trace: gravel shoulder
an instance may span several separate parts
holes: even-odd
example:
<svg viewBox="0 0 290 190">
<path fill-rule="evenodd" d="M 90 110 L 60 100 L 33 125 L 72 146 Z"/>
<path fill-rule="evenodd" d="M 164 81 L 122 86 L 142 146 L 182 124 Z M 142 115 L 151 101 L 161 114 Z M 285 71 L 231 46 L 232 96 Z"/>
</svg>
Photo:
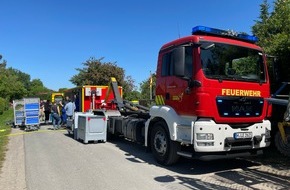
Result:
<svg viewBox="0 0 290 190">
<path fill-rule="evenodd" d="M 10 138 L 9 139 L 8 147 L 7 145 L 8 150 L 6 153 L 5 160 L 2 167 L 0 175 L 0 179 L 1 189 L 18 190 L 23 189 L 27 189 L 25 178 L 25 160 L 23 135 L 17 133 L 21 133 L 24 132 L 18 129 L 12 129 Z"/>
</svg>

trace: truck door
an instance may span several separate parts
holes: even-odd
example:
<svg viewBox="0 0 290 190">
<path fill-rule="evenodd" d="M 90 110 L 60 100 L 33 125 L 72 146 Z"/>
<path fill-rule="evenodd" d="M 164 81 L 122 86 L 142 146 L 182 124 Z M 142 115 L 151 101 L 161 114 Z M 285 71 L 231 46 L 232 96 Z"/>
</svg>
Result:
<svg viewBox="0 0 290 190">
<path fill-rule="evenodd" d="M 162 69 L 161 76 L 164 86 L 164 92 L 165 92 L 164 96 L 165 105 L 168 105 L 172 107 L 180 114 L 184 114 L 188 113 L 189 109 L 193 109 L 188 107 L 193 104 L 189 103 L 193 101 L 192 96 L 188 95 L 186 90 L 188 89 L 188 81 L 193 79 L 193 50 L 192 46 L 185 46 L 182 53 L 178 55 L 174 55 L 180 50 L 174 49 L 164 54 L 162 60 Z M 178 59 L 181 59 L 184 65 L 182 71 L 183 69 L 183 76 L 178 76 L 177 71 L 175 71 L 179 69 L 178 63 L 175 63 L 181 61 Z"/>
</svg>

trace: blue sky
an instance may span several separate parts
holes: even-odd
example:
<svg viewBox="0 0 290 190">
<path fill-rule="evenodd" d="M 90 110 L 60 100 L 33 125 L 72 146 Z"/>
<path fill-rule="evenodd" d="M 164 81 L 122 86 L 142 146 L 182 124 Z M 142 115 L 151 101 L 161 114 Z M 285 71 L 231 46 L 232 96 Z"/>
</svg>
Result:
<svg viewBox="0 0 290 190">
<path fill-rule="evenodd" d="M 32 79 L 40 79 L 47 88 L 55 90 L 62 88 L 71 88 L 75 86 L 68 80 L 77 73 L 76 68 L 83 68 L 82 63 L 92 57 L 99 58 L 104 57 L 104 62 L 115 62 L 120 67 L 124 68 L 126 76 L 131 76 L 135 81 L 136 86 L 148 78 L 151 72 L 155 72 L 159 48 L 164 44 L 179 37 L 190 35 L 192 27 L 201 25 L 224 29 L 230 29 L 251 34 L 251 29 L 260 14 L 260 5 L 264 0 L 153 0 L 37 0 L 2 0 L 0 4 L 0 53 L 7 62 L 7 66 L 17 69 L 30 75 Z M 268 0 L 271 6 L 273 0 Z"/>
</svg>

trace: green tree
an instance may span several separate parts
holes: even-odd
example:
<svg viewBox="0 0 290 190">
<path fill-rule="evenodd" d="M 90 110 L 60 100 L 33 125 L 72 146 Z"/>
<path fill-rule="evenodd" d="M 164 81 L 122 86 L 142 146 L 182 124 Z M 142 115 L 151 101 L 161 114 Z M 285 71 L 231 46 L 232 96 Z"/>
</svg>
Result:
<svg viewBox="0 0 290 190">
<path fill-rule="evenodd" d="M 71 82 L 77 86 L 88 85 L 107 85 L 109 82 L 111 77 L 115 77 L 119 84 L 122 85 L 124 84 L 124 76 L 125 78 L 124 70 L 116 65 L 116 63 L 108 62 L 103 62 L 104 58 L 96 59 L 92 57 L 91 58 L 86 61 L 86 62 L 82 63 L 84 66 L 84 68 L 78 68 L 76 69 L 79 73 L 73 76 L 70 80 Z"/>
<path fill-rule="evenodd" d="M 139 91 L 135 90 L 131 91 L 131 92 L 127 94 L 125 99 L 129 101 L 140 100 L 141 94 Z"/>
<path fill-rule="evenodd" d="M 9 102 L 5 99 L 1 97 L 0 98 L 0 115 L 3 114 L 4 111 L 8 110 L 9 106 Z"/>
<path fill-rule="evenodd" d="M 4 60 L 3 61 L 0 65 L 0 96 L 8 101 L 11 101 L 16 99 L 20 99 L 24 97 L 31 96 L 39 97 L 42 98 L 47 97 L 47 95 L 51 91 L 45 87 L 40 79 L 36 79 L 30 80 L 30 75 L 23 72 L 19 70 L 12 68 L 13 67 L 6 68 L 7 62 L 8 61 Z"/>
<path fill-rule="evenodd" d="M 264 49 L 267 54 L 273 55 L 278 57 L 281 63 L 280 68 L 281 73 L 280 74 L 280 81 L 290 81 L 290 69 L 288 65 L 290 58 L 290 0 L 279 0 L 275 1 L 273 11 L 272 13 L 269 13 L 269 9 L 270 7 L 267 1 L 268 0 L 264 0 L 260 7 L 261 7 L 260 12 L 259 20 L 257 20 L 255 24 L 252 28 L 253 32 L 259 39 L 258 45 L 260 45 Z"/>
<path fill-rule="evenodd" d="M 58 92 L 64 92 L 69 88 L 59 88 Z"/>
<path fill-rule="evenodd" d="M 154 73 L 148 78 L 140 83 L 140 88 L 141 92 L 140 101 L 146 102 L 144 103 L 140 103 L 146 106 L 150 106 L 154 101 L 155 97 L 156 81 L 156 74 Z M 151 83 L 151 88 L 150 86 Z M 151 89 L 151 94 L 150 92 Z"/>
<path fill-rule="evenodd" d="M 18 78 L 23 84 L 27 91 L 30 91 L 30 87 L 31 79 L 30 75 L 19 70 L 15 69 L 11 67 L 10 66 L 7 70 L 13 75 L 16 75 Z"/>
<path fill-rule="evenodd" d="M 258 44 L 262 46 L 263 46 L 264 50 L 267 51 L 266 48 L 269 47 L 269 42 L 270 44 L 269 37 L 271 36 L 271 32 L 273 31 L 269 31 L 270 24 L 268 23 L 270 22 L 269 19 L 270 15 L 269 10 L 270 6 L 267 0 L 264 0 L 262 4 L 260 6 L 260 13 L 259 20 L 254 21 L 256 22 L 254 26 L 252 28 L 253 34 L 260 38 Z"/>
<path fill-rule="evenodd" d="M 134 85 L 135 81 L 131 76 L 126 76 L 126 78 L 125 79 L 122 88 L 123 86 L 123 98 L 126 100 L 132 101 L 133 100 L 138 100 L 140 97 L 140 93 L 136 90 L 136 86 Z"/>
<path fill-rule="evenodd" d="M 135 87 L 134 84 L 134 80 L 129 76 L 128 75 L 125 79 L 125 71 L 124 69 L 117 66 L 115 62 L 104 62 L 103 59 L 105 58 L 96 59 L 92 57 L 91 58 L 86 61 L 87 62 L 81 63 L 85 66 L 82 68 L 77 68 L 78 74 L 74 75 L 70 80 L 71 82 L 77 86 L 90 85 L 108 85 L 111 79 L 111 77 L 115 77 L 119 85 L 123 87 L 123 91 L 124 97 L 125 99 L 129 94 Z"/>
<path fill-rule="evenodd" d="M 6 105 L 13 100 L 17 99 L 21 99 L 24 97 L 38 97 L 42 99 L 46 99 L 50 97 L 49 96 L 51 92 L 52 91 L 45 87 L 40 79 L 33 79 L 31 82 L 31 78 L 30 75 L 19 70 L 12 68 L 13 67 L 6 68 L 7 62 L 8 61 L 4 60 L 0 63 L 0 92 L 1 104 L 3 104 L 3 101 L 6 101 L 5 105 Z"/>
<path fill-rule="evenodd" d="M 24 85 L 20 80 L 19 78 L 12 69 L 7 69 L 5 68 L 6 64 L 6 61 L 4 61 L 5 63 L 4 68 L 2 64 L 2 66 L 0 69 L 0 97 L 1 97 L 9 101 L 11 101 L 15 99 L 19 99 L 28 94 L 27 90 Z"/>
<path fill-rule="evenodd" d="M 30 91 L 29 92 L 29 96 L 38 97 L 42 98 L 42 100 L 45 96 L 46 98 L 46 96 L 47 95 L 43 96 L 42 95 L 50 93 L 50 90 L 45 87 L 40 79 L 34 79 L 30 82 L 29 87 Z"/>
</svg>

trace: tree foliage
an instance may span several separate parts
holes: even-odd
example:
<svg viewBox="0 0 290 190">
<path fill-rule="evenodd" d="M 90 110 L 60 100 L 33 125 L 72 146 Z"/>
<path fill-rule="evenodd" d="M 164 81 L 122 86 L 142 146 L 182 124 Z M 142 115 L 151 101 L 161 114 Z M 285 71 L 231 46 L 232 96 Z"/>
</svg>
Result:
<svg viewBox="0 0 290 190">
<path fill-rule="evenodd" d="M 9 101 L 13 101 L 11 100 L 16 99 L 22 98 L 22 97 L 27 95 L 28 93 L 27 88 L 26 90 L 24 84 L 20 81 L 18 76 L 10 69 L 6 69 L 5 67 L 1 67 L 0 72 L 0 97 L 1 97 Z"/>
<path fill-rule="evenodd" d="M 118 85 L 123 87 L 123 93 L 125 100 L 126 98 L 127 97 L 131 97 L 130 93 L 135 89 L 134 82 L 134 81 L 131 76 L 129 76 L 125 77 L 125 70 L 122 68 L 117 66 L 115 62 L 105 62 L 103 61 L 104 57 L 97 59 L 93 57 L 92 57 L 85 62 L 81 64 L 85 67 L 81 68 L 77 68 L 78 74 L 74 75 L 70 80 L 71 82 L 77 86 L 90 85 L 108 85 L 111 79 L 111 77 L 115 77 L 118 83 Z"/>
<path fill-rule="evenodd" d="M 8 69 L 7 67 L 8 72 L 12 74 L 13 75 L 17 76 L 19 80 L 23 83 L 24 87 L 27 91 L 30 91 L 31 89 L 30 85 L 31 83 L 31 79 L 30 75 L 23 72 L 19 70 L 11 68 L 10 66 Z"/>
<path fill-rule="evenodd" d="M 269 13 L 270 6 L 267 0 L 264 0 L 260 7 L 260 13 L 259 20 L 257 20 L 255 24 L 252 28 L 254 35 L 258 36 L 259 40 L 258 44 L 264 49 L 267 54 L 277 56 L 280 62 L 280 72 L 281 70 L 280 77 L 280 81 L 290 81 L 290 69 L 288 65 L 290 58 L 290 0 L 276 0 L 273 8 L 273 12 Z"/>
<path fill-rule="evenodd" d="M 125 73 L 124 75 L 124 70 L 116 65 L 116 63 L 108 62 L 102 62 L 104 58 L 96 59 L 92 57 L 91 58 L 86 61 L 86 62 L 82 63 L 84 66 L 84 68 L 78 68 L 76 69 L 79 73 L 73 76 L 70 80 L 71 82 L 77 86 L 90 85 L 107 85 L 109 82 L 111 77 L 115 77 L 119 84 L 123 85 L 124 81 Z"/>
<path fill-rule="evenodd" d="M 0 98 L 0 115 L 3 114 L 4 111 L 8 110 L 9 106 L 9 102 L 5 99 L 1 97 Z"/>
<path fill-rule="evenodd" d="M 29 96 L 34 97 L 40 97 L 42 99 L 46 99 L 48 98 L 47 95 L 50 95 L 51 90 L 50 90 L 45 87 L 40 79 L 34 79 L 29 83 L 28 87 L 29 85 L 29 93 L 28 91 Z"/>
<path fill-rule="evenodd" d="M 45 87 L 44 86 L 40 79 L 35 79 L 31 80 L 30 75 L 13 68 L 12 67 L 6 68 L 7 64 L 7 60 L 3 60 L 0 64 L 0 107 L 6 109 L 8 104 L 13 101 L 11 100 L 21 99 L 24 97 L 38 97 L 42 98 L 43 96 L 47 97 L 51 91 Z"/>
<path fill-rule="evenodd" d="M 140 91 L 141 89 L 140 102 L 144 101 L 143 102 L 145 103 L 140 103 L 146 106 L 152 105 L 151 104 L 155 98 L 156 80 L 156 74 L 154 73 L 155 74 L 151 74 L 151 76 L 145 80 L 140 83 Z M 151 90 L 151 94 L 150 92 Z"/>
<path fill-rule="evenodd" d="M 129 101 L 135 101 L 135 100 L 139 101 L 141 96 L 141 93 L 139 91 L 135 90 L 131 91 L 130 93 L 126 94 L 126 98 L 125 99 Z"/>
<path fill-rule="evenodd" d="M 58 92 L 64 92 L 69 89 L 67 88 L 59 88 Z"/>
<path fill-rule="evenodd" d="M 131 76 L 126 76 L 126 77 L 123 84 L 123 90 L 124 94 L 123 95 L 124 99 L 131 101 L 134 100 L 138 100 L 140 97 L 140 91 L 139 93 L 136 89 L 136 86 L 134 85 L 135 81 Z"/>
</svg>

